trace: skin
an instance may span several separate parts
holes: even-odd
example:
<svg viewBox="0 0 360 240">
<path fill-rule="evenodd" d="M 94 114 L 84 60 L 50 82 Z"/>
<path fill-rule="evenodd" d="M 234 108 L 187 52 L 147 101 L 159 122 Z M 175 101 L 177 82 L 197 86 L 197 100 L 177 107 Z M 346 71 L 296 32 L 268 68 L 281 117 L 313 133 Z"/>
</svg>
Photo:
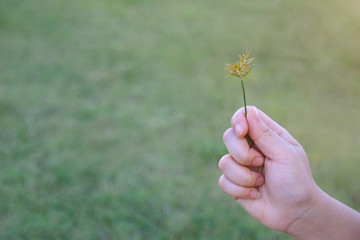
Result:
<svg viewBox="0 0 360 240">
<path fill-rule="evenodd" d="M 224 192 L 231 196 L 255 218 L 263 224 L 271 229 L 285 232 L 297 239 L 360 239 L 360 214 L 354 210 L 337 201 L 329 196 L 318 187 L 314 181 L 307 156 L 301 145 L 283 128 L 256 107 L 247 107 L 248 114 L 246 119 L 243 107 L 235 113 L 231 120 L 232 127 L 225 131 L 223 139 L 229 153 L 221 158 L 218 165 L 223 174 L 219 180 L 219 185 Z M 247 133 L 251 137 L 250 147 L 246 139 Z"/>
</svg>

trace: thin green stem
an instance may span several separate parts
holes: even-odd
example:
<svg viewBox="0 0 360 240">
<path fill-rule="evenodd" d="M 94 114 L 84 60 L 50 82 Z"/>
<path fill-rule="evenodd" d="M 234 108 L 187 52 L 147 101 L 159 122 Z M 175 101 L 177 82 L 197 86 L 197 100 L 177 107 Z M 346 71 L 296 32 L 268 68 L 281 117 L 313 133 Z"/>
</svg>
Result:
<svg viewBox="0 0 360 240">
<path fill-rule="evenodd" d="M 247 105 L 246 100 L 245 89 L 244 84 L 242 78 L 241 79 L 242 88 L 243 94 L 244 103 L 245 111 L 245 118 L 247 115 Z"/>
<path fill-rule="evenodd" d="M 242 77 L 241 79 L 242 88 L 243 94 L 244 105 L 245 111 L 245 117 L 247 117 L 247 105 L 246 100 L 245 89 Z M 246 137 L 248 144 L 251 145 L 251 140 L 248 134 L 247 133 Z"/>
</svg>

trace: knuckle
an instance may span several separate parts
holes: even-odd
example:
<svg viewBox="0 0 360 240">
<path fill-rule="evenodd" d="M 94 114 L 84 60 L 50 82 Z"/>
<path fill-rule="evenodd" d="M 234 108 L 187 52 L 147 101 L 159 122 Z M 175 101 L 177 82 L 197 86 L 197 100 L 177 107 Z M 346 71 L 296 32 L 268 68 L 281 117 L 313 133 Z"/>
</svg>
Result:
<svg viewBox="0 0 360 240">
<path fill-rule="evenodd" d="M 230 137 L 232 130 L 232 128 L 230 128 L 226 130 L 223 135 L 223 141 L 226 142 L 226 140 Z"/>
<path fill-rule="evenodd" d="M 220 177 L 218 181 L 218 183 L 221 189 L 224 189 L 225 185 L 225 179 L 223 175 L 221 176 Z"/>
<path fill-rule="evenodd" d="M 238 149 L 236 156 L 236 159 L 238 163 L 244 165 L 248 165 L 249 163 L 249 152 L 245 150 L 241 149 Z"/>
<path fill-rule="evenodd" d="M 258 136 L 253 136 L 253 141 L 257 141 L 258 140 L 263 136 L 270 136 L 274 134 L 274 133 L 268 126 L 263 123 L 262 122 L 260 129 L 260 133 L 256 134 Z"/>
<path fill-rule="evenodd" d="M 235 112 L 231 119 L 231 125 L 233 126 L 243 117 L 245 117 L 245 109 L 246 108 L 242 107 L 240 109 Z"/>
<path fill-rule="evenodd" d="M 229 154 L 228 154 L 224 156 L 219 160 L 218 165 L 218 166 L 221 170 L 225 169 L 225 168 L 228 163 L 229 159 Z"/>
<path fill-rule="evenodd" d="M 263 124 L 262 125 L 262 130 L 263 134 L 270 135 L 274 134 L 273 133 L 273 132 L 267 125 Z"/>
<path fill-rule="evenodd" d="M 252 106 L 247 106 L 247 110 L 248 114 L 256 114 L 257 108 L 256 107 L 251 105 Z"/>
<path fill-rule="evenodd" d="M 248 112 L 251 111 L 256 111 L 256 107 L 251 105 L 249 106 L 247 106 L 247 110 Z"/>
<path fill-rule="evenodd" d="M 240 115 L 242 114 L 243 108 L 240 108 L 240 109 L 236 111 L 232 117 L 230 123 L 231 121 L 231 125 L 235 125 L 235 124 L 238 120 Z"/>
</svg>

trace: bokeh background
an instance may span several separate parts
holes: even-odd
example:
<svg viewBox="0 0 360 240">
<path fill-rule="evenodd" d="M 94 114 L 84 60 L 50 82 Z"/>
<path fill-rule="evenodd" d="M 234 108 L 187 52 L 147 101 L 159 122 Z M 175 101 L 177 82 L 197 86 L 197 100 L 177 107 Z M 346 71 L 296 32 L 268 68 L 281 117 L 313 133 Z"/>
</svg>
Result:
<svg viewBox="0 0 360 240">
<path fill-rule="evenodd" d="M 225 79 L 224 62 L 235 61 L 238 55 L 248 49 L 256 59 L 254 70 L 245 81 L 248 103 L 257 106 L 282 125 L 303 145 L 308 154 L 316 183 L 331 195 L 356 209 L 360 210 L 360 159 L 358 150 L 360 145 L 360 2 L 356 0 L 343 1 L 327 0 L 312 1 L 262 0 L 251 1 L 241 0 L 151 0 L 0 0 L 0 239 L 290 239 L 284 234 L 269 230 L 253 219 L 228 196 L 222 193 L 217 182 L 220 175 L 216 161 L 227 152 L 222 142 L 222 134 L 229 127 L 232 114 L 242 106 L 241 85 L 236 79 Z"/>
</svg>

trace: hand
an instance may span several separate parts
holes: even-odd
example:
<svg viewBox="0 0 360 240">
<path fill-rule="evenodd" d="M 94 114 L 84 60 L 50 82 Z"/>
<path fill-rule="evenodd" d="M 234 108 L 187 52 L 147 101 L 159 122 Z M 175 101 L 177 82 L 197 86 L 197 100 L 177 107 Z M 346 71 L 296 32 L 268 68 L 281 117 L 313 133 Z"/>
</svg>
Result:
<svg viewBox="0 0 360 240">
<path fill-rule="evenodd" d="M 286 232 L 292 224 L 306 214 L 315 204 L 321 191 L 314 182 L 307 157 L 306 153 L 298 142 L 283 128 L 259 110 L 254 107 L 247 107 L 248 113 L 246 119 L 243 107 L 235 113 L 231 120 L 232 127 L 225 132 L 223 139 L 229 153 L 220 159 L 219 166 L 223 174 L 219 180 L 219 184 L 222 190 L 231 196 L 251 214 L 256 219 L 271 229 Z M 249 135 L 254 144 L 250 147 L 246 139 L 246 134 Z M 255 171 L 258 166 L 263 166 L 259 172 Z"/>
</svg>

